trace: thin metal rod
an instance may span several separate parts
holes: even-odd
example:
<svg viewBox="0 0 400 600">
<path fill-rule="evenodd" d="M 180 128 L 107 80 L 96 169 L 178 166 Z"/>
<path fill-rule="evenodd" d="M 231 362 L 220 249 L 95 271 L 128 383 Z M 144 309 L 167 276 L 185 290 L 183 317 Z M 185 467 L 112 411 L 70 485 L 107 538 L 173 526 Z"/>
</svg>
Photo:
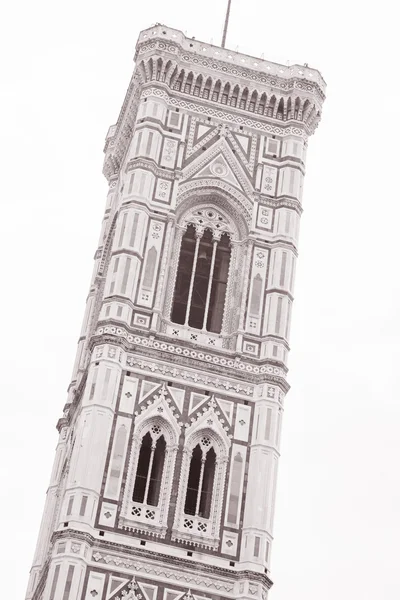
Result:
<svg viewBox="0 0 400 600">
<path fill-rule="evenodd" d="M 230 12 L 231 4 L 231 0 L 228 0 L 227 10 L 226 15 L 224 27 L 222 40 L 221 47 L 224 48 L 225 48 L 226 39 L 228 26 L 229 22 Z"/>
</svg>

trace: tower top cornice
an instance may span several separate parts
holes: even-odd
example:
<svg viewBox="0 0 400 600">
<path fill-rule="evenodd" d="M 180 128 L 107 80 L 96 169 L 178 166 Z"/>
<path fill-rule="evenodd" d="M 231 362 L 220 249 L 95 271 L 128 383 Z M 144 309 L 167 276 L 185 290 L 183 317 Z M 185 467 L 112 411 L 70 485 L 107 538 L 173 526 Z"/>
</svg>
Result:
<svg viewBox="0 0 400 600">
<path fill-rule="evenodd" d="M 198 70 L 210 68 L 213 72 L 220 71 L 226 78 L 230 75 L 251 80 L 257 82 L 268 84 L 284 89 L 288 86 L 286 81 L 296 79 L 303 80 L 313 87 L 317 86 L 320 90 L 323 100 L 325 97 L 326 83 L 318 70 L 311 68 L 306 64 L 302 65 L 297 64 L 285 65 L 238 52 L 230 49 L 204 42 L 188 37 L 182 31 L 159 24 L 140 32 L 136 46 L 135 62 L 144 54 L 152 53 L 157 49 L 174 56 L 193 68 L 197 65 Z"/>
</svg>

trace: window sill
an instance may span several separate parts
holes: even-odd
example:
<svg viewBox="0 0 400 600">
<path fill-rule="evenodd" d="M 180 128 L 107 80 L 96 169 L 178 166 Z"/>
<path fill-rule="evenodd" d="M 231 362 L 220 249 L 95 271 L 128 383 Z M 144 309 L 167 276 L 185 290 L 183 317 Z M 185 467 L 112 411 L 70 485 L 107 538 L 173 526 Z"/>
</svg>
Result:
<svg viewBox="0 0 400 600">
<path fill-rule="evenodd" d="M 199 517 L 184 515 L 182 521 L 183 521 L 181 526 L 172 530 L 172 540 L 183 543 L 190 543 L 196 546 L 214 550 L 217 550 L 219 545 L 219 538 L 215 538 L 210 534 L 212 524 L 210 520 Z"/>
<path fill-rule="evenodd" d="M 173 323 L 171 324 L 167 323 L 165 331 L 166 334 L 173 338 L 187 341 L 207 347 L 216 348 L 224 348 L 226 344 L 224 343 L 228 336 L 224 336 L 220 334 L 206 332 L 182 325 Z"/>
<path fill-rule="evenodd" d="M 160 522 L 160 508 L 158 507 L 145 505 L 135 502 L 130 502 L 128 512 L 127 514 L 121 514 L 119 521 L 119 526 L 126 530 L 139 532 L 140 533 L 148 533 L 157 537 L 165 538 L 167 527 Z"/>
</svg>

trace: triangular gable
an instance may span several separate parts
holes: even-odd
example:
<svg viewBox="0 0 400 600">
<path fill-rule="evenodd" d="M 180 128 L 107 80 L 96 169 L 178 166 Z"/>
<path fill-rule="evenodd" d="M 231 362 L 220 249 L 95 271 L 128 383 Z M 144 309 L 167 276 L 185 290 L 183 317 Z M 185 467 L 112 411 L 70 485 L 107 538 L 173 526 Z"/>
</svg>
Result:
<svg viewBox="0 0 400 600">
<path fill-rule="evenodd" d="M 187 439 L 196 431 L 198 431 L 204 428 L 210 428 L 219 435 L 225 446 L 226 450 L 228 450 L 231 444 L 230 439 L 232 436 L 228 434 L 229 428 L 224 421 L 219 415 L 221 414 L 217 410 L 216 412 L 217 404 L 213 395 L 209 402 L 196 415 L 197 418 L 193 417 L 190 418 L 191 423 L 187 429 L 186 433 Z"/>
<path fill-rule="evenodd" d="M 146 403 L 141 405 L 140 410 L 135 412 L 136 420 L 136 427 L 138 427 L 144 422 L 153 417 L 158 417 L 163 419 L 171 425 L 175 432 L 176 437 L 179 438 L 180 432 L 180 425 L 178 425 L 179 415 L 174 413 L 178 412 L 177 409 L 172 403 L 169 397 L 168 388 L 164 382 L 156 394 L 152 395 L 151 399 L 147 400 Z"/>
<path fill-rule="evenodd" d="M 222 153 L 220 153 L 213 159 L 204 167 L 193 176 L 193 178 L 216 178 L 221 179 L 240 189 L 243 189 L 237 178 L 228 164 Z"/>
<path fill-rule="evenodd" d="M 252 194 L 253 188 L 246 172 L 240 163 L 239 159 L 232 151 L 226 139 L 223 136 L 220 140 L 194 159 L 190 164 L 185 166 L 183 170 L 183 177 L 181 181 L 181 185 L 193 179 L 215 179 L 226 182 L 248 196 Z"/>
</svg>

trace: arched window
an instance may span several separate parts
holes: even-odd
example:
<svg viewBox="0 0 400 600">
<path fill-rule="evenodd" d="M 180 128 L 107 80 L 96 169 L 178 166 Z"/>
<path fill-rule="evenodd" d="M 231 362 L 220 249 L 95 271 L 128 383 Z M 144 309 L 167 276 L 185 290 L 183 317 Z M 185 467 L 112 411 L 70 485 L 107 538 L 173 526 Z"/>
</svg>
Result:
<svg viewBox="0 0 400 600">
<path fill-rule="evenodd" d="M 198 444 L 193 451 L 190 465 L 184 512 L 188 515 L 198 516 L 209 519 L 210 514 L 216 459 L 215 451 L 212 447 L 204 451 Z M 205 442 L 209 445 L 209 439 Z"/>
<path fill-rule="evenodd" d="M 217 549 L 219 541 L 229 449 L 230 441 L 226 433 L 215 420 L 211 411 L 203 415 L 207 422 L 211 420 L 218 431 L 200 428 L 189 434 L 183 453 L 172 536 L 173 540 L 183 541 L 188 540 L 192 543 L 203 547 Z"/>
<path fill-rule="evenodd" d="M 208 332 L 221 333 L 222 326 L 231 252 L 229 236 L 224 232 L 225 224 L 222 216 L 211 210 L 198 210 L 195 215 L 197 223 L 189 223 L 182 240 L 171 317 L 172 322 L 185 325 Z M 207 225 L 207 219 L 213 221 L 209 228 Z"/>
<path fill-rule="evenodd" d="M 239 87 L 240 86 L 236 85 L 233 91 L 233 92 L 230 103 L 231 106 L 235 107 L 237 106 L 237 102 L 240 91 Z"/>
<path fill-rule="evenodd" d="M 210 90 L 212 85 L 212 82 L 211 78 L 208 78 L 205 85 L 203 92 L 203 98 L 208 99 L 210 94 Z"/>
<path fill-rule="evenodd" d="M 135 502 L 142 503 L 151 506 L 158 506 L 164 463 L 166 448 L 166 444 L 164 436 L 157 437 L 161 431 L 159 425 L 153 425 L 152 429 L 142 439 L 139 455 L 135 481 L 132 499 Z"/>
</svg>

